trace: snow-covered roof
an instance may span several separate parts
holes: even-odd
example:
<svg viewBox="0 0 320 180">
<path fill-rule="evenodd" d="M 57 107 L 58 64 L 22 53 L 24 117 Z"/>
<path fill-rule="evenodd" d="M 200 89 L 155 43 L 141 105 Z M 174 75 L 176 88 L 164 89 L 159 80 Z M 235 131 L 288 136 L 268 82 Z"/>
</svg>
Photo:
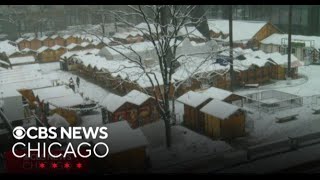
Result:
<svg viewBox="0 0 320 180">
<path fill-rule="evenodd" d="M 123 97 L 127 100 L 127 101 L 131 103 L 139 106 L 140 105 L 147 101 L 147 100 L 152 97 L 146 94 L 136 90 L 133 90 L 131 91 Z"/>
<path fill-rule="evenodd" d="M 124 39 L 128 38 L 130 36 L 134 37 L 139 36 L 143 36 L 143 33 L 139 31 L 133 30 L 132 31 L 126 32 L 116 33 L 112 36 L 113 38 Z"/>
<path fill-rule="evenodd" d="M 83 104 L 84 102 L 84 100 L 80 94 L 70 94 L 68 95 L 54 98 L 46 99 L 45 102 L 48 102 L 51 106 L 52 104 L 52 108 L 57 107 L 71 107 Z"/>
<path fill-rule="evenodd" d="M 233 20 L 233 40 L 235 41 L 248 40 L 252 39 L 257 32 L 262 29 L 262 27 L 266 25 L 267 23 L 268 22 L 258 21 L 249 21 Z M 208 23 L 209 29 L 217 33 L 221 32 L 224 34 L 229 34 L 229 21 L 227 20 L 208 20 Z"/>
<path fill-rule="evenodd" d="M 99 139 L 99 138 L 93 140 L 94 144 L 102 141 L 108 144 L 110 154 L 117 153 L 121 152 L 140 147 L 144 147 L 147 146 L 148 142 L 146 138 L 143 134 L 140 128 L 134 129 L 133 129 L 129 126 L 128 122 L 124 120 L 125 121 L 121 121 L 107 124 L 106 126 L 108 129 L 108 138 L 104 140 Z M 105 148 L 101 147 L 102 146 L 97 146 L 97 150 L 105 152 Z"/>
<path fill-rule="evenodd" d="M 232 92 L 222 89 L 214 87 L 211 87 L 201 92 L 203 94 L 214 99 L 223 100 L 230 96 L 231 94 L 232 96 Z"/>
<path fill-rule="evenodd" d="M 178 101 L 182 103 L 190 106 L 196 108 L 203 103 L 209 99 L 210 99 L 210 97 L 205 95 L 205 94 L 200 93 L 192 91 L 190 91 L 186 93 L 179 97 L 177 100 Z"/>
<path fill-rule="evenodd" d="M 56 113 L 51 116 L 48 116 L 47 119 L 48 119 L 48 123 L 51 127 L 55 127 L 59 128 L 60 127 L 64 127 L 66 128 L 70 126 L 70 125 L 66 120 L 65 118 Z"/>
<path fill-rule="evenodd" d="M 56 39 L 58 36 L 59 38 L 59 36 L 55 34 L 55 35 L 50 36 L 51 39 Z"/>
<path fill-rule="evenodd" d="M 65 48 L 59 45 L 54 45 L 54 46 L 50 48 L 53 50 L 57 50 L 61 48 Z"/>
<path fill-rule="evenodd" d="M 16 41 L 16 43 L 20 43 L 22 41 L 27 39 L 22 38 L 18 38 Z"/>
<path fill-rule="evenodd" d="M 23 48 L 25 49 L 21 50 L 21 52 L 28 52 L 32 51 L 33 52 L 37 52 L 33 50 L 28 48 Z"/>
<path fill-rule="evenodd" d="M 46 46 L 43 46 L 36 51 L 39 53 L 41 53 L 46 50 L 50 48 Z"/>
<path fill-rule="evenodd" d="M 75 47 L 80 45 L 73 43 L 70 44 L 65 48 L 69 50 L 75 48 Z"/>
<path fill-rule="evenodd" d="M 202 108 L 199 110 L 202 112 L 213 116 L 218 118 L 222 120 L 226 119 L 232 115 L 240 109 L 240 108 L 236 106 L 219 100 L 214 99 L 212 100 Z"/>
<path fill-rule="evenodd" d="M 31 71 L 26 69 L 22 69 L 22 68 L 20 69 L 12 69 L 4 70 L 0 71 L 0 85 L 15 83 L 20 82 L 33 81 L 41 79 L 43 77 L 41 73 L 37 71 Z"/>
<path fill-rule="evenodd" d="M 22 96 L 17 90 L 13 89 L 5 88 L 1 87 L 0 90 L 1 98 L 10 97 L 16 97 L 16 96 L 20 97 Z"/>
<path fill-rule="evenodd" d="M 80 45 L 80 46 L 85 47 L 89 45 L 91 43 L 87 42 L 82 42 Z"/>
<path fill-rule="evenodd" d="M 71 88 L 67 88 L 66 86 L 52 86 L 54 87 L 49 87 L 38 89 L 34 89 L 33 91 L 34 95 L 39 97 L 40 100 L 46 100 L 50 98 L 54 98 L 67 96 L 75 94 Z"/>
<path fill-rule="evenodd" d="M 14 53 L 18 51 L 19 51 L 18 47 L 13 45 L 14 43 L 8 40 L 4 40 L 6 41 L 0 41 L 0 53 L 2 52 L 6 53 L 7 56 L 9 56 Z"/>
<path fill-rule="evenodd" d="M 83 63 L 83 65 L 88 66 L 94 67 L 100 70 L 104 69 L 111 73 L 112 76 L 115 77 L 119 76 L 123 79 L 127 79 L 131 81 L 132 83 L 136 83 L 141 87 L 143 88 L 152 87 L 152 85 L 146 73 L 139 67 L 134 63 L 133 63 L 128 60 L 107 60 L 106 58 L 99 56 L 91 54 L 89 55 L 80 55 L 75 58 L 73 58 Z M 159 85 L 163 85 L 163 81 L 161 73 L 156 69 L 160 68 L 158 66 L 154 67 L 151 67 L 154 69 L 147 69 L 155 73 L 152 75 L 150 77 L 153 83 L 156 84 L 156 80 L 154 76 L 155 75 L 159 83 Z"/>
<path fill-rule="evenodd" d="M 183 27 L 179 30 L 178 35 L 184 36 L 186 35 L 191 38 L 198 38 L 205 39 L 205 37 L 196 29 L 197 28 L 193 26 L 193 27 L 192 27 L 187 26 Z"/>
<path fill-rule="evenodd" d="M 114 112 L 124 104 L 126 103 L 126 99 L 120 96 L 110 93 L 101 103 L 102 106 L 106 107 L 106 108 L 108 111 L 113 113 Z"/>
<path fill-rule="evenodd" d="M 70 35 L 65 35 L 61 38 L 66 39 L 70 37 L 72 36 Z"/>
<path fill-rule="evenodd" d="M 47 37 L 49 36 L 43 36 L 37 39 L 41 40 L 39 41 L 43 41 L 49 38 Z"/>
<path fill-rule="evenodd" d="M 12 66 L 13 71 L 14 70 L 18 70 L 31 71 L 40 71 L 41 69 L 40 65 L 37 63 L 33 63 L 35 64 L 28 64 L 20 65 Z"/>
<path fill-rule="evenodd" d="M 13 65 L 27 63 L 34 63 L 35 61 L 35 60 L 34 56 L 26 56 L 22 57 L 17 57 L 9 58 L 10 63 Z"/>
<path fill-rule="evenodd" d="M 192 56 L 184 56 L 178 59 L 181 65 L 172 76 L 173 78 L 174 79 L 178 81 L 182 81 L 194 76 L 198 74 L 212 72 L 228 71 L 229 69 L 229 65 L 223 66 L 218 63 L 216 63 L 216 59 L 209 59 Z"/>
<path fill-rule="evenodd" d="M 291 41 L 294 42 L 300 42 L 300 43 L 304 42 L 306 47 L 311 47 L 312 44 L 316 49 L 320 49 L 320 36 L 312 36 L 296 35 L 292 35 L 291 37 Z M 282 39 L 284 39 L 285 43 L 288 43 L 288 34 L 281 34 L 275 33 L 266 38 L 261 41 L 262 44 L 269 44 L 278 45 L 280 46 L 282 42 Z"/>
</svg>

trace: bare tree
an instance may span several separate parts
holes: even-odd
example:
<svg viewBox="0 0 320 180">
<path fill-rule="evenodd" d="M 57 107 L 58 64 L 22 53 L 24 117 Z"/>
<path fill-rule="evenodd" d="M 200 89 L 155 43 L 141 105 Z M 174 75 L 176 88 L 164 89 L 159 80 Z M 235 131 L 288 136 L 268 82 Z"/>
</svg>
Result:
<svg viewBox="0 0 320 180">
<path fill-rule="evenodd" d="M 180 30 L 186 26 L 193 26 L 198 27 L 205 19 L 205 13 L 197 17 L 192 16 L 193 11 L 197 10 L 196 6 L 186 5 L 177 6 L 169 5 L 147 5 L 143 6 L 129 6 L 132 12 L 114 11 L 110 13 L 117 18 L 118 21 L 123 23 L 135 30 L 142 33 L 146 41 L 152 44 L 153 48 L 153 51 L 156 55 L 157 68 L 151 68 L 145 65 L 144 57 L 130 45 L 119 45 L 131 53 L 129 55 L 118 48 L 105 44 L 109 48 L 117 52 L 130 62 L 134 64 L 132 67 L 123 67 L 120 71 L 126 68 L 139 68 L 141 75 L 146 77 L 151 85 L 151 92 L 155 97 L 160 115 L 165 124 L 166 142 L 167 147 L 171 147 L 171 124 L 174 113 L 175 110 L 170 108 L 170 101 L 174 107 L 175 98 L 170 96 L 176 92 L 180 85 L 184 83 L 187 79 L 174 83 L 173 75 L 178 66 L 189 62 L 183 62 L 184 60 L 188 61 L 188 57 L 196 54 L 182 54 L 178 52 L 178 48 L 186 37 L 192 32 L 188 32 L 188 34 L 181 34 Z M 214 48 L 207 52 L 202 54 L 203 58 L 202 59 L 203 62 L 197 63 L 197 67 L 191 72 L 189 74 L 189 78 L 199 75 L 200 66 L 209 65 L 204 62 L 215 59 L 213 56 L 218 52 L 214 50 L 216 43 L 211 44 Z M 127 16 L 134 16 L 132 15 L 140 17 L 143 21 L 141 26 L 137 26 L 131 22 L 129 22 Z M 103 43 L 105 37 L 97 36 Z"/>
</svg>

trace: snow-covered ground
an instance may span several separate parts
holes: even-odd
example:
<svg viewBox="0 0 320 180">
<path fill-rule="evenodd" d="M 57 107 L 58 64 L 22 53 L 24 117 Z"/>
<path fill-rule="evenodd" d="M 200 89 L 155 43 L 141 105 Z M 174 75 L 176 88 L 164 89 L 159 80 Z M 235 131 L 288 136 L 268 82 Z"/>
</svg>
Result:
<svg viewBox="0 0 320 180">
<path fill-rule="evenodd" d="M 252 125 L 249 137 L 239 138 L 239 142 L 243 142 L 248 145 L 256 144 L 277 140 L 293 135 L 298 135 L 307 133 L 316 132 L 320 131 L 320 114 L 313 114 L 312 108 L 320 105 L 320 98 L 311 97 L 315 95 L 320 95 L 320 66 L 314 65 L 304 66 L 299 68 L 300 73 L 306 76 L 306 78 L 292 80 L 288 85 L 288 81 L 279 81 L 273 84 L 262 86 L 258 89 L 240 90 L 236 93 L 243 94 L 248 94 L 254 92 L 258 92 L 264 90 L 270 89 L 274 89 L 285 92 L 297 95 L 303 97 L 303 106 L 301 107 L 284 110 L 279 111 L 274 113 L 270 112 L 271 113 L 260 112 L 254 109 L 252 109 L 253 114 L 247 113 L 247 123 Z M 294 120 L 282 123 L 276 123 L 276 117 L 280 114 L 299 114 L 296 120 Z"/>
<path fill-rule="evenodd" d="M 86 98 L 86 97 L 99 103 L 103 101 L 109 93 L 106 89 L 100 87 L 100 86 L 90 82 L 80 77 L 80 87 L 75 89 L 80 93 L 83 93 L 83 97 Z M 64 71 L 60 70 L 60 66 L 59 62 L 54 62 L 56 63 L 51 63 L 41 64 L 41 69 L 45 77 L 49 79 L 57 79 L 61 82 L 68 84 L 69 82 L 70 77 L 72 77 L 73 81 L 75 82 L 77 76 L 69 72 Z"/>
<path fill-rule="evenodd" d="M 146 125 L 141 128 L 149 143 L 149 153 L 153 169 L 175 167 L 179 164 L 186 164 L 201 158 L 205 158 L 229 151 L 233 150 L 231 146 L 226 143 L 222 141 L 214 141 L 209 138 L 194 132 L 182 126 L 178 125 L 171 127 L 172 139 L 172 145 L 168 150 L 165 143 L 165 131 L 164 122 L 161 120 L 154 123 Z"/>
</svg>

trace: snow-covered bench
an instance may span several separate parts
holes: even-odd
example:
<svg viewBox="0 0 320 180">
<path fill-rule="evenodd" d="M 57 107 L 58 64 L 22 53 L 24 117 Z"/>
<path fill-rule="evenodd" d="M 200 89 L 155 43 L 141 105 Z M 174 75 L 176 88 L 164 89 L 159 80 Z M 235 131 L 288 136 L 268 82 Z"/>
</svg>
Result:
<svg viewBox="0 0 320 180">
<path fill-rule="evenodd" d="M 277 121 L 275 122 L 280 123 L 290 121 L 296 119 L 296 116 L 297 118 L 298 114 L 282 114 L 284 115 L 280 115 L 276 116 Z"/>
<path fill-rule="evenodd" d="M 320 112 L 320 106 L 315 106 L 317 107 L 313 107 L 312 109 L 314 112 L 314 114 L 319 114 Z"/>
<path fill-rule="evenodd" d="M 259 84 L 245 84 L 245 87 L 254 88 L 258 88 L 259 86 Z"/>
</svg>

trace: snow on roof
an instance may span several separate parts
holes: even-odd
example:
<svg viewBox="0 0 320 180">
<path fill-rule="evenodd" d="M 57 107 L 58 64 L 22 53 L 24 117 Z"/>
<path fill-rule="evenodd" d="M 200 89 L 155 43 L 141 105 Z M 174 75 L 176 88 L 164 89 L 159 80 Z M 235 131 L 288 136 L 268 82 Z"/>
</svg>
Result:
<svg viewBox="0 0 320 180">
<path fill-rule="evenodd" d="M 75 48 L 75 47 L 80 45 L 73 43 L 70 44 L 65 48 L 69 50 Z"/>
<path fill-rule="evenodd" d="M 48 116 L 47 119 L 48 119 L 48 123 L 51 127 L 55 127 L 59 128 L 60 127 L 64 127 L 66 128 L 70 126 L 70 125 L 66 120 L 65 118 L 56 113 L 51 116 Z"/>
<path fill-rule="evenodd" d="M 136 129 L 131 128 L 126 120 L 122 121 L 107 124 L 106 126 L 108 129 L 108 138 L 104 140 L 102 140 L 98 138 L 93 140 L 94 144 L 102 141 L 108 144 L 110 154 L 117 153 L 129 150 L 134 148 L 143 147 L 147 146 L 148 142 L 146 138 L 143 134 L 140 128 Z M 105 151 L 105 148 L 101 149 L 98 149 L 102 146 L 97 146 L 98 150 Z"/>
<path fill-rule="evenodd" d="M 20 97 L 22 96 L 16 89 L 6 88 L 2 87 L 1 86 L 0 91 L 1 98 L 10 97 L 14 97 L 18 96 Z"/>
<path fill-rule="evenodd" d="M 126 99 L 120 96 L 110 93 L 110 94 L 107 95 L 107 96 L 101 103 L 102 106 L 106 107 L 106 108 L 108 111 L 113 113 L 114 112 L 124 104 L 126 103 Z"/>
<path fill-rule="evenodd" d="M 46 100 L 52 98 L 62 97 L 71 95 L 75 94 L 71 88 L 67 88 L 66 86 L 52 86 L 54 87 L 49 87 L 38 89 L 34 89 L 33 91 L 34 95 L 39 97 L 40 100 Z"/>
<path fill-rule="evenodd" d="M 55 34 L 55 35 L 50 36 L 51 39 L 56 39 L 58 36 L 59 38 L 59 36 Z"/>
<path fill-rule="evenodd" d="M 140 105 L 147 101 L 147 100 L 152 97 L 146 94 L 136 90 L 133 90 L 131 91 L 123 97 L 127 100 L 127 101 L 133 104 L 135 104 L 139 106 Z"/>
<path fill-rule="evenodd" d="M 188 37 L 193 38 L 198 38 L 205 39 L 205 37 L 196 29 L 197 28 L 193 26 L 193 27 L 192 27 L 187 26 L 183 27 L 179 30 L 178 35 L 179 35 L 183 36 L 188 35 Z"/>
<path fill-rule="evenodd" d="M 28 64 L 20 65 L 12 66 L 13 71 L 14 70 L 18 70 L 31 71 L 40 71 L 41 69 L 40 65 L 37 63 L 33 63 L 35 64 Z"/>
<path fill-rule="evenodd" d="M 210 99 L 210 97 L 205 95 L 205 94 L 200 93 L 192 91 L 190 91 L 186 93 L 179 97 L 177 100 L 178 101 L 182 103 L 190 106 L 196 108 L 203 103 L 209 99 Z"/>
<path fill-rule="evenodd" d="M 232 96 L 232 92 L 222 89 L 214 87 L 210 87 L 210 88 L 200 92 L 200 93 L 205 95 L 214 99 L 223 100 L 230 96 L 231 94 Z"/>
<path fill-rule="evenodd" d="M 46 46 L 43 46 L 36 51 L 39 53 L 41 53 L 46 50 L 50 48 Z"/>
<path fill-rule="evenodd" d="M 14 53 L 18 51 L 19 51 L 18 47 L 13 45 L 14 43 L 8 40 L 4 40 L 6 41 L 0 41 L 0 53 L 2 52 L 6 53 L 7 56 L 9 56 Z"/>
<path fill-rule="evenodd" d="M 50 48 L 53 50 L 57 50 L 61 48 L 65 48 L 59 45 L 54 45 L 54 46 Z"/>
<path fill-rule="evenodd" d="M 134 37 L 139 36 L 143 36 L 143 33 L 139 31 L 133 30 L 132 31 L 126 32 L 116 33 L 112 36 L 113 38 L 124 39 L 128 38 L 130 36 Z"/>
<path fill-rule="evenodd" d="M 83 104 L 84 102 L 84 100 L 80 94 L 70 94 L 70 95 L 59 97 L 47 99 L 46 98 L 45 102 L 49 102 L 48 103 L 53 106 L 50 108 L 59 107 L 71 107 Z"/>
<path fill-rule="evenodd" d="M 26 39 L 22 38 L 18 38 L 16 41 L 16 43 L 18 43 Z"/>
<path fill-rule="evenodd" d="M 70 35 L 65 35 L 61 38 L 66 39 L 70 37 L 72 36 Z"/>
<path fill-rule="evenodd" d="M 70 58 L 72 56 L 78 56 L 82 55 L 91 54 L 95 55 L 99 53 L 100 51 L 100 49 L 83 49 L 85 50 L 75 51 L 69 51 L 65 53 L 62 56 L 61 54 L 61 58 Z"/>
<path fill-rule="evenodd" d="M 80 46 L 85 47 L 89 45 L 91 43 L 87 42 L 82 42 L 80 45 Z"/>
<path fill-rule="evenodd" d="M 292 35 L 291 37 L 291 41 L 294 42 L 299 42 L 301 43 L 305 41 L 305 45 L 306 47 L 310 47 L 313 45 L 316 49 L 320 49 L 320 36 L 312 36 L 296 35 Z M 262 44 L 271 44 L 278 45 L 280 46 L 282 42 L 282 39 L 284 39 L 286 44 L 287 42 L 288 44 L 288 34 L 281 34 L 275 33 L 266 38 L 261 41 Z M 315 44 L 310 44 L 313 43 Z"/>
<path fill-rule="evenodd" d="M 34 56 L 25 56 L 23 57 L 17 57 L 9 58 L 9 60 L 12 65 L 19 64 L 27 63 L 31 63 L 35 62 L 35 60 Z"/>
<path fill-rule="evenodd" d="M 236 106 L 219 100 L 214 99 L 212 100 L 202 108 L 201 107 L 200 111 L 218 118 L 222 120 L 223 120 L 229 117 L 240 109 L 240 108 Z"/>
<path fill-rule="evenodd" d="M 223 66 L 218 63 L 216 63 L 216 59 L 209 59 L 191 56 L 184 56 L 178 59 L 181 65 L 176 71 L 173 75 L 173 79 L 180 81 L 185 80 L 189 78 L 194 75 L 208 72 L 227 71 L 229 70 L 229 65 L 225 66 Z"/>
<path fill-rule="evenodd" d="M 0 71 L 0 85 L 15 83 L 20 82 L 30 81 L 34 81 L 42 78 L 42 74 L 40 72 L 36 71 L 31 71 L 26 69 L 22 69 L 22 68 L 20 69 L 11 69 Z"/>
<path fill-rule="evenodd" d="M 249 21 L 233 20 L 233 40 L 235 41 L 248 40 L 252 39 L 257 32 L 264 26 L 268 23 L 267 22 L 257 21 Z M 224 34 L 229 34 L 229 21 L 227 20 L 208 20 L 208 23 L 209 29 L 217 33 L 221 32 Z"/>
<path fill-rule="evenodd" d="M 37 39 L 41 40 L 39 41 L 43 41 L 49 38 L 47 37 L 49 36 L 43 36 Z"/>
</svg>

